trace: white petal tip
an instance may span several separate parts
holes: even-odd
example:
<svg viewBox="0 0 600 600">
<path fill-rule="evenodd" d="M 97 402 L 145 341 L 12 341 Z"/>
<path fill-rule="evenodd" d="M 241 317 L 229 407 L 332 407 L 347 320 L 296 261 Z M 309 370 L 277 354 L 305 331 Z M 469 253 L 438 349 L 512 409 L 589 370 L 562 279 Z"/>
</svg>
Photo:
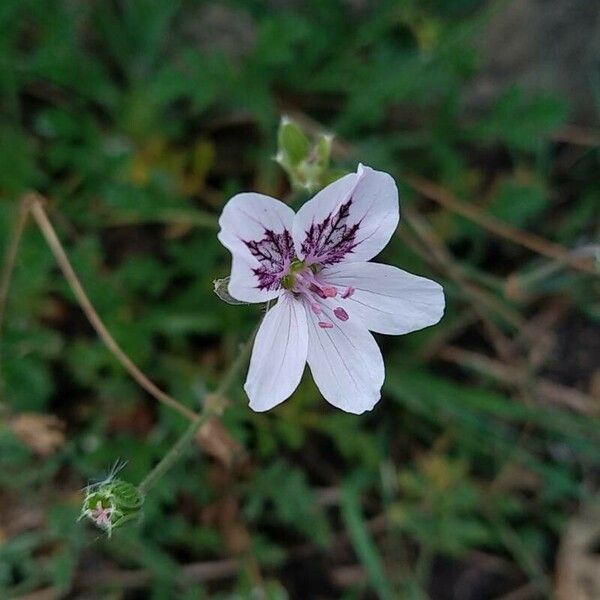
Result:
<svg viewBox="0 0 600 600">
<path fill-rule="evenodd" d="M 267 407 L 259 407 L 254 404 L 251 401 L 249 404 L 249 408 L 254 412 L 258 413 L 262 413 L 266 412 L 271 409 Z"/>
<path fill-rule="evenodd" d="M 372 411 L 375 407 L 377 404 L 376 402 L 375 404 L 369 407 L 360 407 L 356 409 L 351 408 L 345 409 L 341 409 L 345 412 L 358 416 L 359 416 Z"/>
<path fill-rule="evenodd" d="M 270 403 L 262 399 L 262 401 L 256 397 L 254 389 L 253 391 L 247 382 L 244 386 L 244 390 L 249 400 L 249 408 L 255 412 L 259 413 L 268 411 L 271 408 L 273 408 L 273 403 Z"/>
<path fill-rule="evenodd" d="M 328 401 L 331 405 L 340 410 L 349 414 L 357 415 L 358 416 L 371 411 L 375 408 L 381 399 L 380 394 L 375 401 L 371 400 L 371 404 L 362 403 L 358 403 L 354 406 L 345 403 Z"/>
</svg>

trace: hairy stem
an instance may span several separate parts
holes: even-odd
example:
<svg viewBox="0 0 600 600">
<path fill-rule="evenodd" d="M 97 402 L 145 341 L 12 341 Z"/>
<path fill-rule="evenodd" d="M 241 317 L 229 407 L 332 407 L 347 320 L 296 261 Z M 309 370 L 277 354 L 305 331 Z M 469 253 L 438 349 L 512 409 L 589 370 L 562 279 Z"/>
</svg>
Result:
<svg viewBox="0 0 600 600">
<path fill-rule="evenodd" d="M 100 318 L 88 297 L 67 256 L 43 207 L 43 198 L 35 193 L 30 193 L 25 197 L 24 201 L 45 238 L 76 298 L 90 323 L 109 350 L 138 384 L 157 400 L 175 410 L 196 424 L 197 417 L 196 413 L 167 394 L 157 387 L 137 366 L 121 348 L 114 339 Z"/>
<path fill-rule="evenodd" d="M 246 363 L 250 353 L 254 337 L 254 333 L 243 346 L 237 357 L 223 377 L 216 391 L 206 397 L 204 408 L 194 419 L 183 434 L 161 460 L 144 479 L 140 484 L 138 488 L 141 494 L 145 495 L 155 484 L 173 465 L 179 459 L 198 431 L 207 420 L 222 413 L 225 408 L 226 400 L 225 395 L 233 384 Z"/>
</svg>

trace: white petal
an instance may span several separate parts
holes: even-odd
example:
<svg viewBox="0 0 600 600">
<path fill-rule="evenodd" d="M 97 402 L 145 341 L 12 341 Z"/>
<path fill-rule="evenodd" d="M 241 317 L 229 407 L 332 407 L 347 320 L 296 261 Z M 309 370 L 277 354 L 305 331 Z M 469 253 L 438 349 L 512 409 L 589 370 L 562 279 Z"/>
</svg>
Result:
<svg viewBox="0 0 600 600">
<path fill-rule="evenodd" d="M 360 165 L 356 173 L 347 175 L 326 187 L 300 209 L 294 220 L 293 229 L 294 243 L 298 257 L 307 258 L 309 263 L 332 264 L 340 262 L 356 262 L 369 260 L 379 253 L 388 243 L 398 224 L 399 218 L 398 190 L 391 175 Z"/>
<path fill-rule="evenodd" d="M 322 271 L 322 277 L 342 291 L 350 287 L 355 289 L 353 296 L 339 302 L 350 316 L 351 321 L 355 319 L 361 321 L 369 330 L 380 333 L 397 335 L 412 332 L 437 323 L 443 315 L 445 304 L 443 289 L 438 283 L 412 274 L 392 266 L 375 263 L 356 263 L 352 264 L 341 264 L 328 267 Z"/>
<path fill-rule="evenodd" d="M 279 295 L 279 274 L 292 259 L 294 251 L 290 236 L 294 217 L 294 211 L 282 202 L 267 196 L 255 193 L 243 193 L 235 196 L 228 201 L 219 220 L 220 230 L 217 238 L 232 252 L 232 268 L 228 292 L 236 299 L 247 302 L 264 302 Z M 260 257 L 249 248 L 249 244 L 257 243 L 264 252 Z M 259 279 L 254 269 L 260 269 L 264 276 Z"/>
<path fill-rule="evenodd" d="M 321 303 L 322 313 L 318 317 L 306 306 L 309 333 L 308 362 L 315 382 L 325 399 L 333 405 L 347 412 L 359 414 L 372 409 L 380 398 L 380 392 L 384 379 L 384 365 L 382 356 L 378 346 L 373 337 L 359 321 L 339 321 L 333 314 L 329 305 Z M 334 324 L 332 328 L 326 329 L 319 327 L 318 322 L 325 320 Z"/>
<path fill-rule="evenodd" d="M 306 313 L 302 303 L 298 301 L 289 293 L 284 293 L 276 305 L 267 312 L 257 334 L 254 344 L 248 375 L 244 388 L 250 400 L 250 407 L 257 412 L 266 411 L 287 399 L 294 391 L 300 382 L 306 364 L 308 340 Z"/>
</svg>

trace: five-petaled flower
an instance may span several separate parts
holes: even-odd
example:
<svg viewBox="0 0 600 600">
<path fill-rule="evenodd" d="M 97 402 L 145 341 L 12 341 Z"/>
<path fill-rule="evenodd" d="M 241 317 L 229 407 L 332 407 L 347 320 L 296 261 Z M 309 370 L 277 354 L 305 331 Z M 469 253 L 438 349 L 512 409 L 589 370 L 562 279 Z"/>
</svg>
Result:
<svg viewBox="0 0 600 600">
<path fill-rule="evenodd" d="M 387 245 L 399 222 L 398 191 L 391 175 L 360 165 L 355 173 L 347 175 L 331 184 L 302 206 L 297 214 L 281 201 L 256 193 L 240 193 L 228 201 L 220 219 L 219 241 L 233 253 L 229 293 L 236 299 L 252 303 L 262 303 L 277 299 L 277 303 L 267 312 L 256 336 L 245 388 L 253 411 L 267 411 L 288 398 L 298 386 L 307 361 L 317 385 L 325 399 L 342 410 L 357 414 L 372 409 L 379 399 L 384 379 L 384 363 L 378 346 L 370 332 L 395 335 L 408 333 L 438 323 L 444 311 L 444 294 L 439 284 L 389 265 L 368 262 Z"/>
</svg>

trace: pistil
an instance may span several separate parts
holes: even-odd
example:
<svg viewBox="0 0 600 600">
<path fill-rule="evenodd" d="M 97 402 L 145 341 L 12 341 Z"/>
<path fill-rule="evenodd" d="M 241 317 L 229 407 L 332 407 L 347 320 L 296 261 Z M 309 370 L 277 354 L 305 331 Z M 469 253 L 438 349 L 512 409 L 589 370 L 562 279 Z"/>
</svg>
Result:
<svg viewBox="0 0 600 600">
<path fill-rule="evenodd" d="M 347 299 L 351 297 L 355 291 L 353 287 L 348 287 L 342 292 L 335 286 L 326 281 L 320 276 L 318 267 L 313 265 L 309 266 L 296 258 L 291 264 L 288 274 L 282 279 L 282 287 L 305 299 L 313 313 L 320 317 L 323 313 L 324 301 L 334 298 Z M 346 310 L 340 306 L 334 308 L 333 313 L 338 320 L 345 322 L 349 320 L 349 316 Z M 318 325 L 323 329 L 333 328 L 334 324 L 326 320 L 319 320 Z"/>
</svg>

